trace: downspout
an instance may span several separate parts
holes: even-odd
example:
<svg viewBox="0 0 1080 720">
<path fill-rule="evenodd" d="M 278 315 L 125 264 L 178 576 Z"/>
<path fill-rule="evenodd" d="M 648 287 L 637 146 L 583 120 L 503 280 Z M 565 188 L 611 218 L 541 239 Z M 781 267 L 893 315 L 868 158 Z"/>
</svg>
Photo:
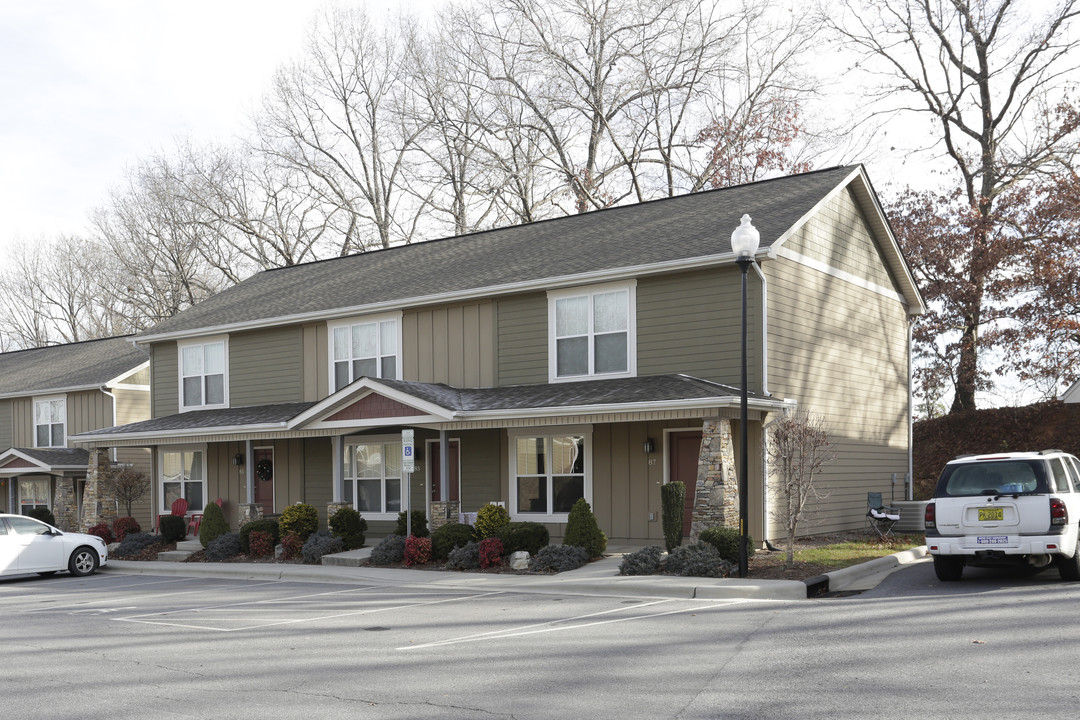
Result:
<svg viewBox="0 0 1080 720">
<path fill-rule="evenodd" d="M 907 337 L 908 405 L 907 409 L 908 431 L 908 456 L 907 487 L 904 499 L 913 500 L 914 479 L 913 474 L 913 404 L 914 400 L 913 395 L 913 327 L 916 316 L 909 316 L 909 321 Z"/>
</svg>

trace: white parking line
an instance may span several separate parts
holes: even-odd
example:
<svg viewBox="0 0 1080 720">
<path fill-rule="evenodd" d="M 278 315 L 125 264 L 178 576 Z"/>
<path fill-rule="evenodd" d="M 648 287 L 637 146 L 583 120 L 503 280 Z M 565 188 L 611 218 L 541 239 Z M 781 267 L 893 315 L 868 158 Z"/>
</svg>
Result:
<svg viewBox="0 0 1080 720">
<path fill-rule="evenodd" d="M 238 586 L 232 583 L 231 585 L 205 586 L 188 590 L 174 591 L 167 591 L 145 594 L 128 595 L 120 597 L 115 596 L 94 600 L 90 600 L 64 605 L 50 605 L 46 607 L 24 609 L 17 611 L 23 613 L 32 613 L 47 612 L 72 608 L 83 608 L 101 604 L 124 603 L 129 603 L 139 600 L 161 597 L 167 597 L 171 598 L 194 594 L 204 593 L 219 589 L 234 588 Z M 274 582 L 244 585 L 245 588 L 279 584 Z M 182 582 L 185 580 L 176 580 L 168 582 Z"/>
</svg>

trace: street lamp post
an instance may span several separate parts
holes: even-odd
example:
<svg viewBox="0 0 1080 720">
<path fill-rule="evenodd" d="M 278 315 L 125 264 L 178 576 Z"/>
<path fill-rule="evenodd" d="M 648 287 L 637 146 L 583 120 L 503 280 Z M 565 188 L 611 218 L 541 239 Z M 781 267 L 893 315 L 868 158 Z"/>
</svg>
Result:
<svg viewBox="0 0 1080 720">
<path fill-rule="evenodd" d="M 731 234 L 731 246 L 741 273 L 741 385 L 740 414 L 740 466 L 738 479 L 739 505 L 739 578 L 745 578 L 748 573 L 748 456 L 747 323 L 747 274 L 759 246 L 760 234 L 751 222 L 751 217 L 744 213 L 739 227 Z"/>
</svg>

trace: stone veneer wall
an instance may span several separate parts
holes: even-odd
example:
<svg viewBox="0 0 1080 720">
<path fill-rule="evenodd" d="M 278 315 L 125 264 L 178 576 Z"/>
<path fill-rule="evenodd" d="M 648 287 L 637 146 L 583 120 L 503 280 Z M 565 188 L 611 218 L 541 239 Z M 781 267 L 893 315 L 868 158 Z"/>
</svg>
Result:
<svg viewBox="0 0 1080 720">
<path fill-rule="evenodd" d="M 59 528 L 63 531 L 78 531 L 79 527 L 78 509 L 75 494 L 75 479 L 70 477 L 58 477 L 56 481 L 56 496 L 54 506 L 54 517 Z"/>
<path fill-rule="evenodd" d="M 431 518 L 429 518 L 429 529 L 432 531 L 443 525 L 453 522 L 458 522 L 460 510 L 460 501 L 431 501 Z"/>
<path fill-rule="evenodd" d="M 695 542 L 701 531 L 711 526 L 722 525 L 738 528 L 738 512 L 739 498 L 730 420 L 721 418 L 706 418 L 703 423 L 702 443 L 699 456 L 695 498 L 691 521 L 691 540 Z"/>
<path fill-rule="evenodd" d="M 263 515 L 262 505 L 259 503 L 241 503 L 237 505 L 238 513 L 238 524 L 240 528 L 249 522 L 262 519 Z"/>
<path fill-rule="evenodd" d="M 108 448 L 92 448 L 90 453 L 86 483 L 83 501 L 82 515 L 80 519 L 80 531 L 85 532 L 91 527 L 102 522 L 111 523 L 116 516 L 116 498 L 109 493 L 109 475 L 111 468 Z"/>
</svg>

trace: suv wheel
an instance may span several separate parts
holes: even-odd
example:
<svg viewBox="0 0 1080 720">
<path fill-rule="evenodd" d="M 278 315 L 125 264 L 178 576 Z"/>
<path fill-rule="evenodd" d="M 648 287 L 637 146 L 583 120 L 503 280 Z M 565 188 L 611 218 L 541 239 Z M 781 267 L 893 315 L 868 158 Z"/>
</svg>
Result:
<svg viewBox="0 0 1080 720">
<path fill-rule="evenodd" d="M 935 555 L 933 558 L 935 573 L 939 581 L 947 582 L 956 581 L 961 578 L 964 565 L 962 557 L 954 556 L 943 556 Z"/>
<path fill-rule="evenodd" d="M 1065 581 L 1080 581 L 1080 541 L 1078 541 L 1076 549 L 1072 558 L 1060 556 L 1058 560 L 1061 579 Z"/>
</svg>

